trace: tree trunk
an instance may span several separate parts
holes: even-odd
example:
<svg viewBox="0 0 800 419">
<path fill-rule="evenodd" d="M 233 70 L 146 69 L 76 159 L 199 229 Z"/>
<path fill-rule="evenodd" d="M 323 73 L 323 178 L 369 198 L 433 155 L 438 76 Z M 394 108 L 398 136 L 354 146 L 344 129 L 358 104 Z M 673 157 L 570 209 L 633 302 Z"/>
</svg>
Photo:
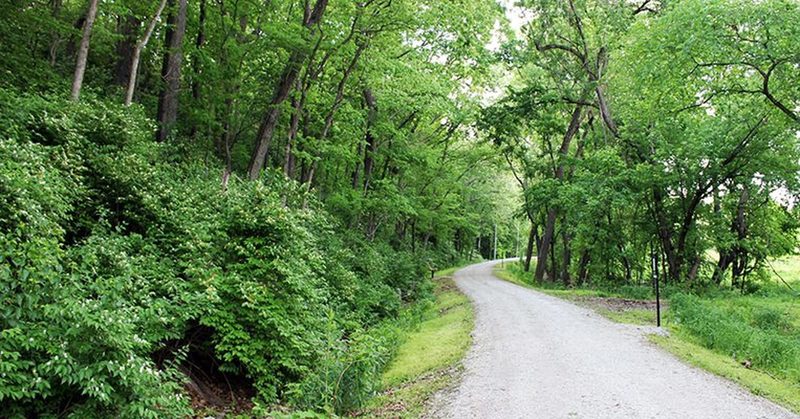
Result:
<svg viewBox="0 0 800 419">
<path fill-rule="evenodd" d="M 356 160 L 352 173 L 351 178 L 351 185 L 353 190 L 358 190 L 360 181 L 360 177 L 361 163 L 359 160 Z M 355 155 L 360 158 L 363 152 L 364 148 L 363 144 L 360 142 L 358 142 Z"/>
<path fill-rule="evenodd" d="M 258 178 L 264 166 L 274 132 L 281 114 L 281 109 L 280 105 L 287 99 L 292 87 L 297 80 L 304 55 L 298 52 L 293 52 L 290 58 L 289 63 L 285 69 L 277 87 L 276 86 L 275 94 L 269 105 L 269 109 L 262 120 L 257 134 L 256 141 L 248 168 L 248 176 L 252 181 Z"/>
<path fill-rule="evenodd" d="M 744 286 L 744 278 L 747 274 L 747 268 L 749 257 L 747 250 L 739 244 L 747 238 L 748 230 L 746 215 L 746 209 L 749 198 L 749 186 L 745 184 L 737 205 L 737 212 L 734 221 L 733 228 L 737 235 L 737 242 L 734 253 L 735 261 L 732 276 L 733 280 L 740 282 L 742 287 Z"/>
<path fill-rule="evenodd" d="M 191 87 L 193 103 L 194 106 L 201 106 L 199 102 L 201 97 L 200 76 L 202 72 L 200 58 L 200 51 L 205 43 L 206 35 L 205 31 L 206 13 L 206 0 L 200 0 L 199 8 L 198 29 L 195 41 L 195 50 L 192 56 L 193 77 Z M 197 138 L 198 124 L 197 120 L 193 118 L 191 122 L 191 138 Z"/>
<path fill-rule="evenodd" d="M 526 252 L 525 256 L 524 269 L 525 272 L 530 272 L 530 266 L 532 258 L 533 253 L 534 243 L 536 236 L 537 230 L 536 225 L 532 224 L 531 226 L 527 244 Z"/>
<path fill-rule="evenodd" d="M 701 264 L 701 260 L 700 256 L 696 256 L 688 272 L 687 279 L 688 283 L 692 283 L 696 278 Z"/>
<path fill-rule="evenodd" d="M 182 50 L 183 39 L 185 34 L 186 26 L 187 0 L 178 0 L 178 6 L 177 14 L 172 10 L 168 19 L 168 27 L 165 38 L 165 44 L 166 50 L 164 55 L 161 75 L 164 85 L 159 98 L 157 119 L 159 126 L 156 139 L 160 141 L 166 140 L 170 134 L 177 120 L 179 102 L 181 68 L 183 55 Z M 170 6 L 174 5 L 175 0 L 170 0 Z"/>
<path fill-rule="evenodd" d="M 161 0 L 161 1 L 141 40 L 135 46 L 131 59 L 131 63 L 125 100 L 125 106 L 130 106 L 132 102 L 136 84 L 141 52 L 148 42 L 164 8 L 167 0 Z"/>
<path fill-rule="evenodd" d="M 206 10 L 206 0 L 200 0 L 199 11 L 198 31 L 195 42 L 196 51 L 193 60 L 193 64 L 195 76 L 192 82 L 192 96 L 195 101 L 200 100 L 200 87 L 199 76 L 201 72 L 200 62 L 198 53 L 205 43 L 206 36 L 205 32 Z"/>
<path fill-rule="evenodd" d="M 728 250 L 722 251 L 722 249 L 719 253 L 719 257 L 712 276 L 712 280 L 716 285 L 720 285 L 724 278 L 725 274 L 733 261 L 734 257 L 732 252 Z"/>
<path fill-rule="evenodd" d="M 49 50 L 48 52 L 49 56 L 49 62 L 51 67 L 54 67 L 56 63 L 58 48 L 61 42 L 61 38 L 58 30 L 54 30 L 51 34 L 51 40 Z M 61 10 L 63 5 L 62 0 L 51 0 L 50 4 L 51 8 L 51 15 L 54 20 L 58 20 Z"/>
<path fill-rule="evenodd" d="M 360 45 L 359 45 L 355 53 L 338 84 L 335 99 L 326 117 L 323 129 L 319 137 L 321 139 L 326 139 L 328 136 L 333 125 L 335 113 L 341 105 L 344 98 L 344 92 L 346 84 L 356 67 L 361 56 L 366 49 L 367 44 L 366 42 Z"/>
<path fill-rule="evenodd" d="M 348 80 L 355 69 L 360 58 L 367 46 L 367 43 L 364 43 L 359 46 L 344 73 L 338 84 L 335 98 L 333 103 L 326 116 L 323 128 L 318 138 L 321 142 L 327 138 L 333 125 L 335 113 L 341 105 L 344 98 L 344 91 Z M 310 191 L 312 185 L 313 177 L 320 161 L 316 158 L 312 164 L 311 173 L 308 180 L 307 187 Z"/>
<path fill-rule="evenodd" d="M 270 144 L 281 113 L 281 105 L 288 97 L 299 75 L 301 67 L 306 58 L 307 53 L 303 51 L 295 51 L 291 55 L 289 60 L 274 91 L 273 97 L 269 105 L 269 109 L 262 119 L 258 132 L 248 168 L 248 178 L 254 180 L 259 177 L 266 160 Z M 307 3 L 303 25 L 308 29 L 312 29 L 321 20 L 329 0 L 317 0 L 312 11 Z"/>
<path fill-rule="evenodd" d="M 293 112 L 291 117 L 289 131 L 287 137 L 287 141 L 284 154 L 284 161 L 283 168 L 284 174 L 287 179 L 293 179 L 295 169 L 294 148 L 294 144 L 298 133 L 301 109 L 301 100 L 293 96 L 292 103 Z"/>
<path fill-rule="evenodd" d="M 620 259 L 622 263 L 625 274 L 625 279 L 627 284 L 632 284 L 632 267 L 629 259 L 624 253 L 624 247 L 620 243 L 619 247 L 620 255 L 621 253 Z"/>
<path fill-rule="evenodd" d="M 556 251 L 556 235 L 554 235 L 550 247 L 550 253 L 549 255 L 550 259 L 550 263 L 548 267 L 547 276 L 547 280 L 551 282 L 555 282 L 558 278 L 558 272 L 559 272 L 557 264 Z"/>
<path fill-rule="evenodd" d="M 562 233 L 563 243 L 562 268 L 562 273 L 561 277 L 564 285 L 568 287 L 572 285 L 572 281 L 570 272 L 571 256 L 571 236 L 565 229 Z M 566 222 L 563 224 L 566 225 Z"/>
<path fill-rule="evenodd" d="M 582 285 L 586 284 L 588 280 L 588 266 L 591 260 L 590 255 L 588 249 L 584 249 L 582 253 L 581 257 L 579 261 L 578 274 L 578 284 Z"/>
<path fill-rule="evenodd" d="M 374 168 L 374 158 L 377 148 L 377 144 L 372 131 L 372 128 L 375 122 L 377 114 L 377 108 L 376 101 L 370 89 L 366 87 L 363 91 L 363 96 L 368 109 L 367 126 L 365 137 L 366 146 L 364 152 L 364 190 L 365 194 L 369 188 L 372 175 Z"/>
<path fill-rule="evenodd" d="M 230 122 L 231 116 L 234 112 L 234 101 L 232 95 L 230 95 L 225 99 L 226 110 L 225 108 L 226 114 L 221 141 L 222 153 L 225 164 L 222 176 L 222 189 L 224 193 L 227 189 L 228 183 L 232 170 L 232 160 L 231 149 L 233 144 L 232 128 Z"/>
<path fill-rule="evenodd" d="M 746 208 L 749 197 L 749 189 L 746 184 L 743 190 L 739 197 L 736 212 L 733 217 L 731 224 L 731 231 L 736 234 L 736 242 L 729 248 L 719 250 L 719 259 L 712 278 L 715 283 L 720 284 L 727 270 L 731 265 L 733 266 L 732 279 L 732 286 L 735 288 L 738 284 L 740 277 L 745 273 L 747 254 L 739 243 L 747 237 Z M 745 263 L 741 264 L 744 259 Z"/>
<path fill-rule="evenodd" d="M 82 37 L 77 57 L 72 86 L 71 91 L 71 101 L 78 101 L 79 99 L 87 63 L 89 49 L 89 45 L 92 32 L 92 28 L 96 17 L 98 6 L 98 0 L 90 0 L 88 9 L 84 23 Z"/>
<path fill-rule="evenodd" d="M 534 277 L 536 282 L 542 282 L 547 266 L 546 260 L 549 253 L 553 238 L 558 211 L 556 207 L 552 206 L 548 212 L 544 232 L 538 252 L 536 269 Z M 567 156 L 570 144 L 572 139 L 578 131 L 580 125 L 582 113 L 582 105 L 577 105 L 572 114 L 569 126 L 563 138 L 559 153 L 559 162 L 557 165 L 555 176 L 558 181 L 562 180 L 564 176 L 564 163 L 563 158 Z"/>
<path fill-rule="evenodd" d="M 141 22 L 136 16 L 130 15 L 119 18 L 120 22 L 118 24 L 118 33 L 123 37 L 115 44 L 115 51 L 117 58 L 113 74 L 114 83 L 125 88 L 128 85 L 132 63 L 132 58 L 137 42 L 137 33 Z"/>
<path fill-rule="evenodd" d="M 665 258 L 661 259 L 667 263 L 668 276 L 673 282 L 677 283 L 680 278 L 680 271 L 682 263 L 680 262 L 673 246 L 673 229 L 665 214 L 663 206 L 663 192 L 656 187 L 653 190 L 654 206 L 653 210 L 658 230 L 658 235 Z"/>
</svg>

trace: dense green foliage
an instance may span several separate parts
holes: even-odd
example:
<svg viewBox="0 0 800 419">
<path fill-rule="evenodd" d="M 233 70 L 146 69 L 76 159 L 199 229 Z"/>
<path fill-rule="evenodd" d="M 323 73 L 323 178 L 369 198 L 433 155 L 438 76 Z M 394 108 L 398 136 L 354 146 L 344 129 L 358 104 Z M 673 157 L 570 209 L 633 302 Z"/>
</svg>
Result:
<svg viewBox="0 0 800 419">
<path fill-rule="evenodd" d="M 609 286 L 641 296 L 651 276 L 658 273 L 672 288 L 756 290 L 772 258 L 795 252 L 799 224 L 794 204 L 800 190 L 797 136 L 800 105 L 800 4 L 791 0 L 677 0 L 673 1 L 521 0 L 516 6 L 534 18 L 516 35 L 495 0 L 276 0 L 261 2 L 238 0 L 10 0 L 0 10 L 0 352 L 0 417 L 183 417 L 203 409 L 300 408 L 329 415 L 357 409 L 373 392 L 398 342 L 397 323 L 410 322 L 431 295 L 430 272 L 468 259 L 523 252 L 528 226 L 528 261 L 537 282 Z M 785 376 L 797 378 L 796 336 L 782 333 L 779 313 L 736 314 L 736 310 L 715 311 L 692 297 L 677 296 L 676 317 L 709 347 L 741 352 Z M 515 215 L 514 179 L 522 187 L 521 210 Z"/>
<path fill-rule="evenodd" d="M 481 125 L 510 163 L 524 192 L 524 211 L 532 225 L 529 249 L 536 251 L 536 281 L 618 286 L 648 282 L 656 272 L 667 283 L 700 289 L 723 285 L 751 292 L 759 279 L 768 278 L 768 259 L 795 252 L 799 224 L 794 206 L 799 189 L 800 152 L 797 139 L 800 98 L 796 80 L 800 79 L 800 51 L 796 42 L 800 5 L 793 1 L 700 0 L 623 2 L 534 0 L 520 2 L 535 18 L 524 27 L 524 37 L 503 47 L 508 66 L 517 71 L 506 96 L 484 111 Z"/>
<path fill-rule="evenodd" d="M 523 212 L 531 223 L 527 261 L 510 273 L 560 296 L 585 295 L 653 299 L 653 278 L 660 280 L 662 297 L 668 297 L 673 327 L 693 342 L 791 383 L 798 382 L 797 292 L 795 282 L 784 282 L 771 263 L 775 258 L 797 253 L 800 150 L 798 143 L 800 100 L 800 50 L 797 43 L 800 4 L 794 1 L 698 0 L 615 2 L 589 0 L 533 0 L 520 2 L 535 18 L 525 25 L 522 37 L 502 47 L 507 65 L 517 72 L 504 97 L 483 111 L 481 126 L 511 166 L 524 194 Z"/>
<path fill-rule="evenodd" d="M 251 397 L 261 414 L 278 404 L 329 414 L 354 410 L 376 391 L 383 369 L 398 344 L 397 324 L 412 322 L 431 294 L 430 269 L 478 256 L 472 243 L 485 239 L 478 252 L 490 255 L 490 228 L 503 217 L 508 196 L 500 160 L 474 136 L 474 123 L 492 59 L 485 46 L 502 14 L 495 2 L 400 1 L 151 1 L 13 0 L 0 9 L 0 310 L 0 417 L 186 417 L 195 409 L 247 409 Z M 125 91 L 133 92 L 133 104 L 126 105 Z"/>
</svg>

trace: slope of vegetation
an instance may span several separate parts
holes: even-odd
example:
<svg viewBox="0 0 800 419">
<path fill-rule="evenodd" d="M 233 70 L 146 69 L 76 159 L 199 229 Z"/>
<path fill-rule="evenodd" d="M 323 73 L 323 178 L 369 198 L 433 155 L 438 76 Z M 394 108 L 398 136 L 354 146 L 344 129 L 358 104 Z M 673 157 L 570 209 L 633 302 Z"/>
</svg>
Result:
<svg viewBox="0 0 800 419">
<path fill-rule="evenodd" d="M 503 13 L 493 0 L 458 5 L 434 1 L 306 1 L 68 0 L 42 1 L 12 0 L 0 9 L 0 277 L 0 417 L 183 417 L 226 412 L 254 416 L 297 409 L 327 415 L 357 410 L 382 387 L 382 374 L 401 340 L 401 327 L 419 320 L 413 313 L 432 296 L 429 268 L 489 255 L 489 248 L 472 246 L 510 211 L 501 160 L 473 134 L 479 99 L 493 59 L 484 47 Z"/>
</svg>

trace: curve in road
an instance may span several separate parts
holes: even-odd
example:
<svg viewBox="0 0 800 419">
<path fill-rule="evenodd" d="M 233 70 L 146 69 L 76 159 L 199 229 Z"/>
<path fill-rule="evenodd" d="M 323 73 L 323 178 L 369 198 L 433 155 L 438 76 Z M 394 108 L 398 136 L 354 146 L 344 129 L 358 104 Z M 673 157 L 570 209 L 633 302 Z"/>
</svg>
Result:
<svg viewBox="0 0 800 419">
<path fill-rule="evenodd" d="M 754 395 L 728 381 L 683 363 L 646 340 L 647 328 L 613 323 L 586 309 L 556 298 L 497 279 L 491 274 L 496 261 L 466 267 L 455 274 L 456 282 L 474 303 L 476 314 L 473 346 L 465 360 L 465 371 L 461 384 L 441 396 L 431 416 L 454 418 L 676 418 L 767 419 L 800 418 L 782 407 Z"/>
</svg>

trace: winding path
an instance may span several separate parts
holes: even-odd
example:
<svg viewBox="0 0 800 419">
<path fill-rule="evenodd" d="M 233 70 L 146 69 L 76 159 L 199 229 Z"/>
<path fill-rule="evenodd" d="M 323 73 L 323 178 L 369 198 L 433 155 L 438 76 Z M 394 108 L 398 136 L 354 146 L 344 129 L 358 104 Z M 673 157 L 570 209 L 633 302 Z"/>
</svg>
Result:
<svg viewBox="0 0 800 419">
<path fill-rule="evenodd" d="M 474 343 L 465 361 L 465 373 L 459 386 L 447 393 L 439 395 L 432 416 L 446 418 L 677 418 L 684 419 L 703 418 L 764 418 L 775 419 L 800 417 L 723 379 L 685 364 L 648 342 L 644 334 L 652 329 L 613 323 L 585 308 L 494 278 L 492 268 L 498 262 L 488 262 L 464 268 L 455 274 L 457 284 L 473 301 L 476 311 Z"/>
</svg>

